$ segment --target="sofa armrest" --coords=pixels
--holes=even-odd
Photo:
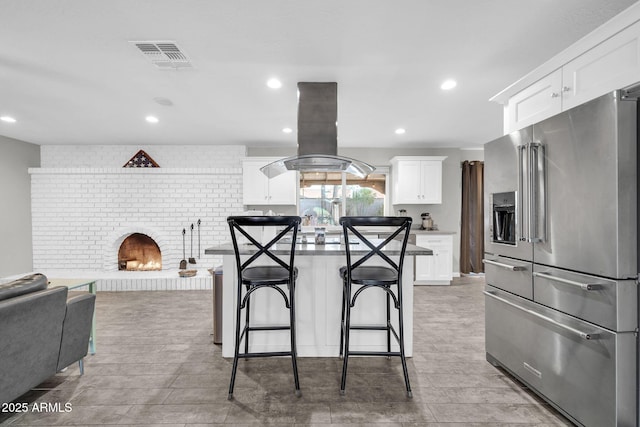
[[[62,336],[57,368],[58,371],[65,368],[73,363],[82,359],[87,354],[91,329],[95,306],[95,294],[83,294],[68,299],[67,304],[66,313],[63,324]]]
[[[7,403],[18,397],[56,373],[67,297],[67,288],[57,287],[18,296],[0,302],[0,402]]]

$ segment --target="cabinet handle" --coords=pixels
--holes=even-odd
[[[551,94],[551,98],[555,98],[559,97],[559,94],[557,92],[554,92]]]
[[[569,92],[571,89],[571,87],[567,86],[563,86],[562,91],[565,92]]]

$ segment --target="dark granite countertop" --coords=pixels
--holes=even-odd
[[[312,243],[306,244],[296,244],[296,255],[305,256],[328,256],[345,255],[346,251],[345,246],[340,244],[334,244],[316,245]],[[231,242],[205,249],[205,254],[212,255],[232,255],[234,252]],[[405,254],[409,256],[416,255],[433,255],[433,250],[409,244],[408,243]],[[391,241],[383,248],[383,252],[389,255],[398,255],[401,247],[401,242]],[[251,244],[242,244],[239,251],[243,255],[250,255],[256,253],[256,247]],[[287,244],[276,245],[271,252],[275,254],[288,254],[291,245]],[[362,243],[349,245],[352,253],[368,251],[368,247]],[[376,243],[376,238],[371,241]]]

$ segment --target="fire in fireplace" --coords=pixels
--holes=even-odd
[[[160,248],[152,238],[144,234],[138,233],[134,233],[125,238],[120,247],[118,253],[118,270],[142,271],[157,270],[162,270],[162,260]]]

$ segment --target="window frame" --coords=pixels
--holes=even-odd
[[[383,214],[385,216],[389,216],[390,208],[389,204],[391,200],[389,196],[390,185],[389,181],[390,177],[390,168],[386,165],[381,167],[376,167],[373,173],[378,174],[385,175],[384,203]],[[345,189],[347,185],[347,172],[341,171],[341,185],[343,189],[341,192],[341,209],[340,216],[346,216],[346,202],[347,198]],[[298,189],[296,197],[297,201],[296,209],[298,215],[301,215],[300,210],[300,198],[301,194],[300,188],[301,174],[298,174],[297,185],[297,189]]]

